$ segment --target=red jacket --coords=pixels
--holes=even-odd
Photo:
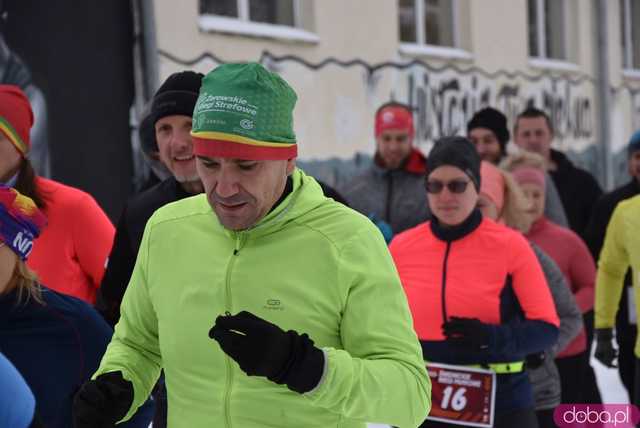
[[[105,264],[111,248],[115,231],[114,226],[95,200],[88,194],[78,189],[38,176],[36,184],[47,205],[43,211],[47,217],[48,223],[34,243],[34,247],[26,264],[38,274],[40,281],[48,287],[59,292],[79,298],[91,304],[95,302],[96,291],[100,284],[105,271]]]
[[[551,294],[542,270],[530,245],[520,233],[482,217],[479,211],[475,211],[462,225],[447,229],[440,226],[436,220],[422,224],[396,236],[389,247],[407,296],[416,331],[422,346],[424,358],[430,361],[461,365],[516,362],[523,361],[526,355],[542,351],[552,346],[557,339],[559,321]],[[452,317],[476,318],[491,326],[491,343],[486,350],[464,347],[446,340],[441,325]],[[496,395],[496,412],[501,413],[534,406],[532,391],[525,371],[498,376]]]
[[[455,317],[477,318],[486,323],[498,325],[503,322],[500,305],[510,275],[514,292],[527,320],[542,320],[559,327],[559,322],[553,301],[540,266],[529,244],[520,233],[484,218],[478,228],[468,235],[451,243],[446,242],[435,236],[428,222],[400,234],[391,242],[390,249],[407,295],[417,334],[421,340],[444,340],[441,326],[446,318]],[[443,276],[446,271],[446,284],[443,285]]]

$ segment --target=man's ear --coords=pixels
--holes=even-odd
[[[287,160],[287,164],[286,169],[287,176],[290,176],[293,172],[295,168],[296,164],[296,159],[294,158],[292,158]]]

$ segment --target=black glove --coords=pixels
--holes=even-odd
[[[542,366],[544,362],[546,359],[546,355],[544,352],[541,352],[532,354],[526,356],[526,367],[532,369],[538,368],[538,367]]]
[[[236,315],[218,316],[209,336],[217,341],[224,352],[236,361],[242,370],[250,376],[263,376],[278,384],[283,384],[293,391],[300,393],[308,392],[317,386],[321,378],[324,368],[324,354],[305,333],[301,335],[291,330],[285,332],[277,326],[246,311],[242,311]]]
[[[491,335],[491,329],[489,325],[484,323],[477,319],[473,318],[467,318],[451,317],[449,321],[445,322],[442,326],[443,333],[448,340],[464,346],[480,349],[485,349],[489,347]]]
[[[613,346],[612,339],[613,341],[613,335],[612,328],[595,329],[596,343],[595,358],[604,365],[611,368],[615,368],[618,366],[613,362],[617,357],[617,350]]]
[[[132,383],[122,378],[122,373],[118,371],[100,375],[96,379],[86,382],[75,395],[73,403],[73,419],[75,428],[111,428],[127,414],[133,402],[134,392]]]

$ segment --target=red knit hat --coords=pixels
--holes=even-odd
[[[380,109],[377,113],[375,119],[375,136],[378,137],[383,132],[387,130],[399,130],[408,132],[412,141],[414,133],[413,117],[411,111],[407,108],[400,105],[393,104]]]
[[[0,85],[0,131],[16,148],[25,158],[31,146],[30,137],[30,129],[34,121],[33,113],[28,99],[24,93],[18,86],[10,85]]]

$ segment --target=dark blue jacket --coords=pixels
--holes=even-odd
[[[49,428],[68,428],[72,426],[72,403],[74,394],[81,385],[88,380],[96,370],[111,338],[113,331],[93,308],[79,299],[61,294],[43,287],[44,306],[33,299],[17,305],[17,296],[15,290],[0,296],[0,349],[22,375],[31,389],[36,399],[36,412]],[[118,427],[139,428],[147,428],[153,415],[153,404],[149,401],[131,421]]]

